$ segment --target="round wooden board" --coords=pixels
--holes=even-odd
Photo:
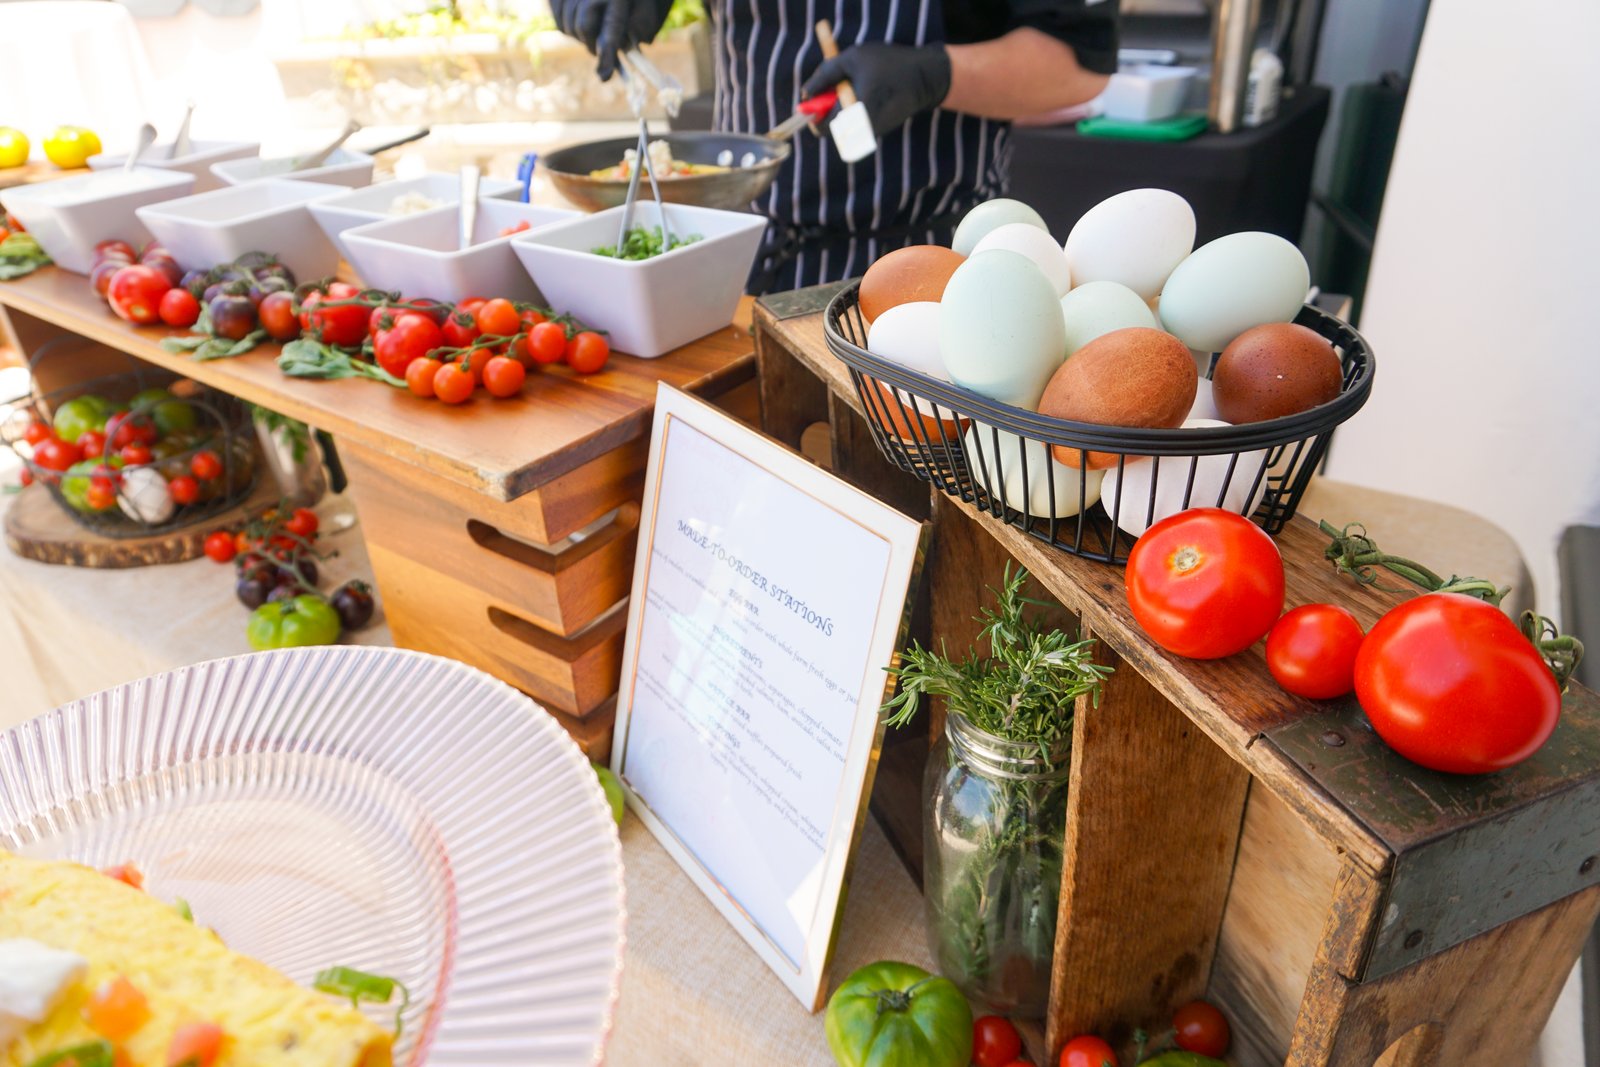
[[[187,561],[201,556],[206,535],[219,528],[236,528],[278,502],[278,485],[272,477],[263,475],[251,496],[241,505],[185,529],[154,536],[120,539],[99,535],[76,523],[41,485],[30,486],[13,497],[3,519],[6,545],[18,556],[44,563],[95,568],[117,569]]]

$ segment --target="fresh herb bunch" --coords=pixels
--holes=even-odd
[[[1070,738],[1075,700],[1085,694],[1098,705],[1104,679],[1113,668],[1093,661],[1094,640],[1072,636],[1055,629],[1046,630],[1025,615],[1025,609],[1043,603],[1021,595],[1029,574],[1022,567],[1013,572],[1008,564],[1001,589],[990,589],[996,596],[996,608],[983,607],[977,621],[984,623],[978,638],[990,644],[990,656],[980,657],[973,648],[962,661],[950,659],[947,648],[937,653],[915,644],[903,654],[903,665],[890,671],[899,681],[899,693],[882,706],[888,723],[899,728],[913,719],[925,695],[945,698],[948,711],[961,714],[980,730],[1014,743],[1037,744],[1044,759]]]
[[[593,249],[594,254],[626,260],[645,260],[686,245],[692,244],[702,239],[698,234],[685,237],[673,235],[663,248],[664,238],[661,228],[634,227],[625,233],[620,255],[616,246],[601,246]]]

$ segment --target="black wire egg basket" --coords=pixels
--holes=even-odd
[[[0,403],[0,439],[19,456],[35,484],[29,491],[47,491],[73,522],[99,535],[115,539],[144,537],[182,530],[234,508],[253,493],[261,468],[249,409],[236,399],[131,360],[128,372],[101,376],[43,392],[38,391]],[[52,427],[57,411],[67,402],[84,397],[101,398],[115,412],[106,420],[104,447],[94,456],[83,456],[78,467],[62,470],[40,463],[39,446],[26,440],[28,425],[37,422]],[[131,439],[152,451],[147,462],[126,464],[115,431],[126,423]],[[179,500],[171,488],[174,479],[187,476],[195,482],[193,499]],[[171,389],[166,398],[133,403],[140,393],[155,389]],[[34,358],[35,369],[50,354],[45,350]]]
[[[858,286],[852,285],[831,300],[824,316],[827,347],[847,365],[876,444],[891,464],[1065,552],[1110,563],[1123,563],[1139,534],[1160,519],[1190,507],[1221,507],[1247,516],[1272,534],[1288,523],[1325,453],[1330,433],[1364,406],[1372,387],[1376,363],[1367,342],[1350,325],[1309,304],[1293,320],[1330,341],[1341,359],[1343,379],[1338,397],[1297,414],[1246,424],[1164,429],[1125,428],[1062,420],[995,401],[866,351],[867,325],[858,305]]]

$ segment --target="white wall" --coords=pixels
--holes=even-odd
[[[1555,548],[1563,527],[1600,520],[1600,189],[1600,83],[1580,44],[1600,40],[1600,4],[1593,0],[1522,0],[1512,13],[1503,0],[1435,1],[1429,14],[1380,222],[1362,326],[1376,353],[1379,370],[1371,402],[1336,438],[1328,471],[1334,477],[1459,505],[1493,520],[1514,536],[1531,566],[1541,609],[1554,615],[1559,601]]]

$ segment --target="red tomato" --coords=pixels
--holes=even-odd
[[[494,336],[509,336],[519,332],[521,325],[519,314],[510,301],[502,298],[495,298],[485,302],[475,311],[474,320],[480,334]]]
[[[384,304],[373,308],[368,319],[367,333],[369,337],[375,338],[379,331],[392,325],[398,310],[391,305]]]
[[[325,296],[318,300],[310,314],[308,332],[326,344],[344,347],[358,347],[366,337],[368,311],[358,303],[333,308],[324,305],[353,299],[360,292],[352,285],[335,281],[328,288]]]
[[[1266,645],[1267,664],[1275,680],[1286,692],[1312,699],[1331,699],[1350,692],[1354,684],[1354,663],[1364,635],[1356,618],[1344,608],[1328,604],[1302,605],[1284,614],[1269,632]]]
[[[76,445],[71,445],[51,436],[35,447],[33,454],[33,462],[40,467],[54,471],[65,471],[82,458],[81,452]]]
[[[1030,1061],[1019,1059],[1006,1064],[1005,1067],[1036,1067]]]
[[[405,377],[408,388],[414,395],[425,398],[435,397],[434,386],[435,375],[443,364],[438,359],[424,358],[413,361],[406,369]]]
[[[505,355],[517,361],[527,369],[535,365],[529,350],[527,333],[519,333],[505,348]]]
[[[292,293],[284,290],[266,294],[258,307],[257,312],[261,328],[265,329],[272,339],[281,343],[296,339],[301,334],[301,325],[293,310],[294,299]]]
[[[196,479],[188,475],[182,475],[169,480],[167,489],[174,502],[180,505],[193,504],[199,497],[199,488]]]
[[[218,1055],[223,1038],[223,1031],[218,1025],[208,1022],[195,1022],[179,1026],[175,1032],[168,1049],[167,1058],[167,1067],[212,1067]]]
[[[394,319],[391,327],[379,331],[374,340],[374,353],[376,361],[382,369],[398,377],[403,377],[412,361],[423,358],[443,344],[442,330],[428,316],[413,312],[404,312]]]
[[[459,308],[446,319],[441,330],[445,345],[452,347],[465,347],[471,344],[480,334],[473,316]]]
[[[19,470],[19,484],[24,488],[32,485],[35,479],[31,469],[25,466]]]
[[[467,316],[475,318],[477,310],[484,304],[488,302],[486,298],[478,297],[470,297],[456,303],[455,310]]]
[[[1126,591],[1133,615],[1152,640],[1168,651],[1188,658],[1207,659],[1224,657],[1244,650],[1268,632],[1282,611],[1285,582],[1281,557],[1275,544],[1263,530],[1239,514],[1218,508],[1195,508],[1175,514],[1147,529],[1130,552],[1126,570]]]
[[[84,1008],[86,1020],[93,1029],[108,1040],[119,1042],[124,1041],[138,1031],[151,1017],[146,997],[125,976],[117,975],[94,991]]]
[[[107,511],[116,505],[116,491],[113,483],[109,477],[93,477],[85,491],[84,502],[91,511],[98,512]]]
[[[443,402],[449,404],[463,403],[471,397],[475,384],[470,373],[464,370],[456,363],[445,363],[437,370],[433,384],[435,396]]]
[[[107,439],[103,433],[95,431],[85,431],[79,436],[76,445],[86,460],[104,456]]]
[[[1066,1043],[1062,1050],[1059,1061],[1059,1067],[1117,1067],[1117,1058],[1111,1047],[1098,1037],[1083,1035],[1074,1038]]]
[[[29,445],[36,446],[50,438],[53,432],[50,424],[40,420],[33,420],[28,423],[23,434],[23,438]]]
[[[519,317],[522,324],[522,330],[527,331],[547,320],[545,315],[536,309],[528,308],[520,312]]]
[[[245,531],[241,530],[234,535],[234,544],[237,553],[241,554],[249,552],[252,547],[253,539],[250,534]]]
[[[320,525],[318,517],[314,511],[306,508],[296,508],[284,525],[286,532],[300,538],[310,541],[317,533]]]
[[[496,356],[486,361],[482,373],[484,386],[491,395],[500,398],[507,398],[515,395],[521,391],[526,377],[526,370],[522,363],[515,359],[504,356]]]
[[[131,265],[124,267],[113,276],[108,286],[107,295],[112,310],[118,317],[138,325],[150,325],[159,321],[159,305],[162,298],[172,287],[165,274],[149,266]]]
[[[577,372],[583,374],[593,374],[603,369],[609,358],[610,351],[609,344],[603,336],[590,330],[577,334],[569,343],[564,354],[567,363]]]
[[[237,551],[234,535],[224,530],[219,530],[213,532],[206,537],[203,546],[204,553],[211,559],[220,564],[229,562],[235,558]]]
[[[119,414],[108,420],[107,429],[114,447],[120,449],[132,444],[140,444],[147,445],[155,443],[159,435],[158,429],[148,414],[137,415]]]
[[[134,262],[138,256],[134,247],[127,241],[116,239],[109,239],[98,242],[94,247],[93,255],[96,260],[101,260],[113,258],[120,258],[129,263]]]
[[[186,328],[191,326],[198,320],[200,308],[198,300],[189,292],[182,288],[175,287],[170,289],[162,296],[158,306],[158,313],[163,323],[174,328]]]
[[[126,466],[133,466],[147,464],[153,462],[153,454],[148,446],[141,443],[135,442],[124,446],[118,453]]]
[[[1005,1067],[1020,1056],[1022,1049],[1021,1038],[1014,1025],[1003,1017],[989,1015],[977,1018],[974,1023],[974,1031],[972,1061],[978,1067]]]
[[[190,468],[195,477],[201,480],[210,480],[221,476],[225,467],[215,451],[203,450],[191,457]]]
[[[531,327],[528,340],[528,351],[534,361],[543,364],[551,364],[561,361],[565,353],[567,342],[565,327],[557,323],[544,322]]]
[[[1226,1054],[1230,1041],[1230,1028],[1223,1014],[1210,1003],[1196,1000],[1180,1007],[1173,1016],[1174,1038],[1179,1048],[1206,1057],[1219,1058]]]
[[[1380,736],[1400,754],[1428,768],[1449,773],[1472,774],[1504,769],[1528,758],[1544,744],[1556,726],[1561,706],[1560,688],[1542,655],[1503,612],[1482,601],[1451,592],[1421,595],[1390,610],[1371,628],[1355,661],[1355,691],[1365,712]]]
[[[90,284],[96,294],[102,299],[106,299],[110,283],[115,274],[124,266],[129,265],[129,261],[118,259],[109,259],[95,263],[89,274]]]
[[[135,889],[144,890],[144,877],[141,871],[132,863],[117,865],[103,869],[102,873]]]

